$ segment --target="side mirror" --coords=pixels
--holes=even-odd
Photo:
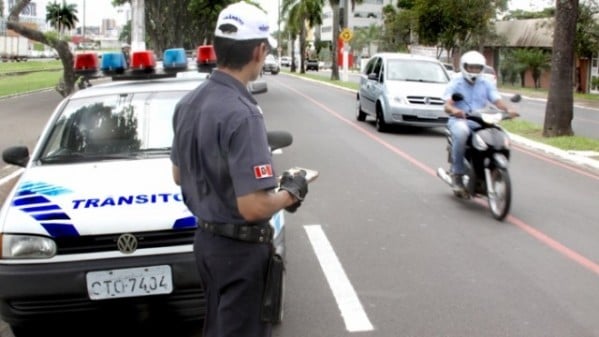
[[[29,160],[29,152],[27,146],[14,146],[10,147],[3,151],[2,156],[3,160],[7,163],[22,167],[26,166]]]
[[[249,82],[248,87],[249,91],[253,94],[257,94],[266,93],[267,91],[267,84],[265,80],[257,80]]]
[[[282,148],[286,147],[292,144],[293,140],[291,133],[284,131],[267,131],[267,137],[268,143],[272,151]]]
[[[464,97],[461,93],[454,93],[453,95],[452,93],[451,99],[455,102],[461,101],[465,98]]]
[[[377,76],[379,75],[375,73],[371,73],[369,74],[368,74],[367,78],[370,80],[378,81],[379,76]]]
[[[516,103],[520,102],[522,98],[520,94],[516,94],[510,98],[510,101]]]

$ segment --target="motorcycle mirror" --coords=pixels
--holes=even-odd
[[[464,98],[464,96],[460,93],[453,93],[451,97],[454,102],[462,101]]]
[[[292,144],[293,140],[291,133],[284,131],[267,131],[267,140],[272,152],[273,151],[282,148],[286,147]]]
[[[520,102],[522,98],[520,94],[515,94],[515,95],[511,97],[510,101],[515,103]]]

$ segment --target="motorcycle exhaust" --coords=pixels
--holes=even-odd
[[[450,186],[453,186],[451,176],[448,174],[446,170],[442,168],[438,168],[437,171],[437,176],[446,183]]]

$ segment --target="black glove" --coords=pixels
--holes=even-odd
[[[285,171],[282,176],[280,182],[280,189],[285,190],[296,198],[298,201],[284,209],[291,213],[296,211],[299,207],[304,198],[308,192],[308,182],[305,177],[306,175],[306,170],[301,170],[298,172],[293,174],[288,171]]]

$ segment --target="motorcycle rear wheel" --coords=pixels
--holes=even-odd
[[[491,180],[492,188],[487,188],[487,195],[488,205],[493,216],[497,220],[502,221],[508,214],[511,204],[511,182],[509,172],[505,169],[496,168],[491,171]]]

